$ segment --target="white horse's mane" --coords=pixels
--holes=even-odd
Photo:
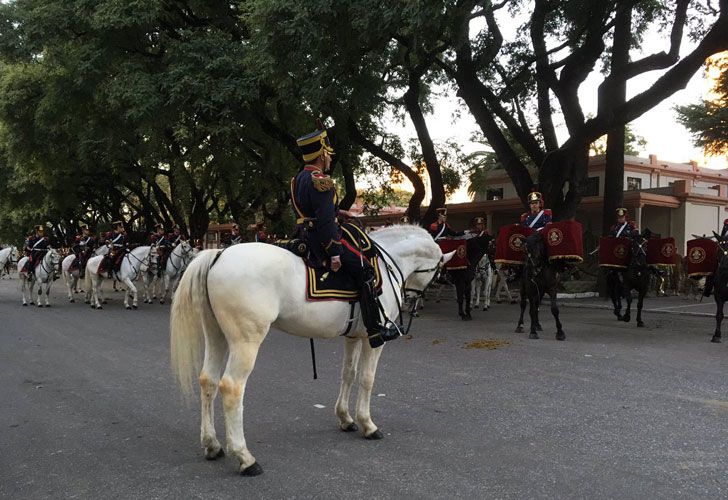
[[[395,245],[407,253],[412,252],[413,254],[425,257],[430,257],[432,253],[428,248],[434,248],[434,242],[431,236],[425,229],[420,226],[412,224],[395,224],[395,225],[376,230],[369,233],[370,238],[386,247],[391,245]],[[431,242],[433,245],[423,245],[423,242]]]

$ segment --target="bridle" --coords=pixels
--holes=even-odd
[[[180,266],[176,266],[171,258],[174,254],[174,250],[170,253],[170,257],[168,261],[175,270],[175,274],[181,271],[183,273],[191,260],[186,259],[192,252],[192,246],[185,242],[181,242],[177,248],[181,248],[181,254],[180,256],[182,263]],[[186,244],[189,249],[184,249]]]
[[[411,327],[412,322],[416,312],[417,305],[427,289],[439,276],[444,266],[444,259],[442,256],[434,267],[414,270],[412,274],[419,273],[427,273],[434,272],[433,276],[427,284],[422,289],[418,289],[405,287],[405,279],[401,269],[391,255],[380,245],[373,240],[371,240],[373,244],[381,254],[385,266],[390,277],[390,285],[397,301],[398,315],[398,326],[403,335],[407,335]],[[406,328],[402,331],[403,323],[402,305],[407,297],[407,293],[413,293],[414,297],[410,296],[413,300],[409,311],[409,320]],[[387,317],[381,305],[380,310],[383,315],[385,320],[390,321]],[[398,294],[394,284],[395,280],[400,290]]]
[[[41,282],[46,283],[51,276],[52,276],[54,271],[54,267],[60,263],[60,256],[57,250],[50,248],[44,256],[40,263],[40,267],[47,275],[46,280]],[[46,259],[51,260],[50,269],[46,268]],[[54,264],[52,261],[58,256],[58,261]]]

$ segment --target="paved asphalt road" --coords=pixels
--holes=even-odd
[[[452,301],[429,305],[413,328],[414,337],[390,343],[381,359],[371,411],[386,438],[375,443],[338,431],[332,407],[337,395],[342,341],[317,342],[319,380],[312,381],[308,341],[272,331],[263,346],[246,395],[246,438],[266,474],[255,478],[239,477],[232,459],[205,462],[199,447],[198,404],[185,404],[170,375],[168,349],[168,305],[143,305],[139,311],[124,311],[119,293],[103,311],[64,302],[56,282],[52,309],[21,308],[16,280],[0,280],[0,387],[3,409],[0,421],[0,497],[7,498],[558,498],[727,498],[728,492],[728,344],[710,344],[711,318],[647,313],[645,330],[615,321],[608,311],[565,307],[562,314],[568,341],[555,342],[551,316],[541,319],[546,331],[541,340],[528,340],[524,334],[513,334],[517,306],[496,305],[488,312],[476,311],[473,322],[458,321]],[[505,341],[498,349],[465,349],[468,343],[484,338]],[[224,436],[218,401],[218,432]]]

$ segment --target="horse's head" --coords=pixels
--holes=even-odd
[[[648,239],[646,236],[649,236],[647,228],[644,233],[631,238],[631,244],[630,267],[647,267],[647,260],[646,247]]]
[[[728,238],[722,238],[716,234],[716,238],[718,247],[718,271],[722,274],[728,271]]]
[[[486,253],[489,253],[489,249],[491,245],[495,240],[495,238],[487,233],[483,235],[470,238],[466,241],[468,259],[473,266],[477,265],[477,264]]]
[[[526,259],[525,265],[533,269],[539,268],[548,262],[545,243],[542,236],[539,232],[535,232],[526,238],[524,247],[525,251]]]
[[[60,251],[54,248],[49,248],[46,258],[48,259],[49,263],[52,267],[58,266],[60,264],[61,260],[61,256]]]
[[[403,287],[407,296],[412,298],[421,296],[424,291],[438,276],[446,263],[455,255],[455,251],[443,255],[439,246],[427,231],[418,226],[405,224],[388,227],[371,233],[371,239],[386,252],[385,261],[391,260],[387,254],[393,257],[396,265],[401,266],[405,282]]]

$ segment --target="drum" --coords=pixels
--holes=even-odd
[[[555,222],[547,224],[542,231],[546,245],[548,257],[550,261],[557,260],[564,260],[579,263],[583,261],[583,245],[582,226],[578,221],[566,220],[568,221]]]
[[[717,257],[718,247],[716,242],[710,239],[702,238],[687,241],[687,252],[686,256],[687,264],[687,276],[696,278],[713,274],[717,265]]]
[[[496,242],[496,251],[495,262],[504,265],[522,265],[525,259],[525,240],[534,230],[520,224],[512,224],[500,228]]]
[[[672,266],[676,265],[677,252],[674,238],[670,237],[671,238],[653,239],[648,240],[646,245],[647,263],[648,265],[659,266]]]
[[[630,255],[630,242],[627,238],[605,237],[601,237],[599,244],[599,266],[624,269],[628,267]]]
[[[456,253],[452,259],[445,264],[446,269],[453,270],[465,269],[468,267],[466,239],[444,238],[436,241],[444,255],[445,254],[456,250]]]

